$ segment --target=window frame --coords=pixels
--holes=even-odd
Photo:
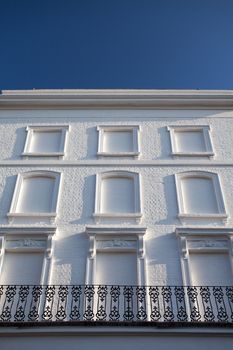
[[[53,157],[64,158],[66,153],[67,136],[67,132],[71,129],[68,125],[64,125],[44,126],[40,126],[35,125],[31,126],[27,126],[26,128],[27,134],[23,152],[22,155],[23,158],[44,157]],[[53,131],[61,132],[61,137],[60,141],[59,150],[56,152],[30,152],[30,145],[33,139],[33,136],[34,132],[55,132]]]
[[[183,218],[203,218],[210,219],[214,218],[219,219],[227,219],[228,215],[227,215],[222,192],[220,181],[218,174],[210,172],[202,171],[190,171],[186,172],[175,174],[175,180],[177,197],[178,211],[178,217],[182,219]],[[189,213],[185,211],[185,200],[182,191],[182,178],[202,178],[211,180],[214,188],[214,192],[217,204],[218,212],[214,213]]]
[[[107,252],[111,253],[118,252],[136,252],[137,256],[137,279],[138,285],[146,286],[145,254],[144,241],[144,236],[146,233],[147,227],[138,227],[133,226],[127,227],[104,227],[98,226],[92,225],[94,226],[86,226],[86,231],[85,231],[89,238],[89,249],[87,258],[86,279],[86,284],[93,284],[95,278],[94,274],[94,270],[96,262],[96,252]]]
[[[28,217],[37,218],[49,218],[54,219],[57,215],[57,210],[59,198],[61,178],[61,173],[52,171],[38,171],[36,170],[18,174],[14,190],[10,208],[9,212],[7,214],[7,218],[25,217],[30,218]],[[16,210],[18,202],[20,198],[20,194],[21,188],[25,179],[29,178],[33,178],[35,177],[41,177],[50,178],[54,179],[54,185],[51,203],[51,212],[17,212]]]
[[[138,158],[140,155],[140,145],[139,138],[140,126],[138,125],[122,125],[118,126],[114,125],[100,125],[102,126],[97,126],[97,130],[99,135],[98,138],[98,147],[97,156],[100,157],[129,157]],[[133,138],[133,148],[132,152],[112,152],[104,151],[103,147],[104,143],[104,133],[109,131],[112,132],[124,131],[128,131],[132,132]]]
[[[142,216],[141,203],[141,185],[140,187],[141,179],[140,175],[141,174],[127,171],[110,171],[96,174],[96,179],[95,202],[95,207],[93,217],[97,220],[101,218],[116,218],[120,219],[129,218],[140,220]],[[122,213],[118,212],[106,213],[101,212],[101,200],[102,195],[101,192],[101,188],[102,180],[106,178],[113,178],[111,177],[128,178],[133,179],[134,189],[134,206],[135,212],[126,213],[122,212]]]
[[[56,232],[56,226],[44,227],[22,227],[18,226],[16,227],[0,227],[0,273],[1,273],[4,261],[5,252],[14,253],[44,253],[44,258],[42,266],[41,277],[40,284],[45,285],[49,283],[51,261],[53,252],[52,251],[52,244],[53,236]]]
[[[193,126],[195,125],[179,126],[168,126],[167,129],[168,130],[170,135],[171,149],[171,155],[174,157],[207,157],[212,158],[214,155],[214,151],[212,145],[210,131],[210,126],[206,125],[199,125]],[[176,143],[176,136],[175,134],[179,132],[190,132],[193,131],[197,131],[202,132],[204,140],[205,146],[205,151],[199,152],[181,151],[181,152],[177,150]]]
[[[189,253],[215,253],[228,253],[233,275],[233,257],[232,253],[233,249],[233,228],[218,228],[214,227],[208,228],[203,228],[177,227],[175,232],[179,242],[180,257],[182,278],[183,280],[183,285],[186,286],[192,285],[191,270],[190,266]]]

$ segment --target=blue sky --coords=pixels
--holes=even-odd
[[[171,89],[233,89],[233,0],[227,0],[0,0],[0,89],[63,88],[126,88]]]

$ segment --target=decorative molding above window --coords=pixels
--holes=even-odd
[[[138,173],[136,173],[125,171],[110,171],[108,172],[100,173],[96,175],[96,187],[95,208],[94,217],[98,222],[101,218],[120,219],[132,219],[140,222],[142,216],[141,207],[140,184],[140,177]]]
[[[53,235],[56,233],[57,227],[55,226],[38,227],[34,227],[30,226],[31,227],[19,226],[0,226],[0,235],[5,235],[9,236],[12,235],[16,236],[24,234],[22,235],[26,236],[28,235],[35,236],[48,236]]]
[[[139,132],[140,130],[139,126],[135,125],[119,126],[102,126],[96,127],[99,133],[98,146],[98,150],[97,155],[100,157],[131,157],[138,158],[140,154]]]
[[[46,251],[49,256],[51,254],[52,244],[52,236],[56,233],[57,227],[53,226],[47,227],[31,227],[17,226],[11,227],[7,226],[3,227],[3,225],[0,229],[0,236],[2,239],[2,248],[9,251],[24,252],[33,252]]]
[[[50,157],[63,158],[65,155],[66,141],[67,137],[67,133],[69,130],[69,126],[65,125],[57,125],[55,126],[29,126],[26,128],[27,134],[24,150],[22,154],[23,158],[44,157]]]
[[[112,227],[90,226],[86,226],[86,232],[89,237],[89,254],[87,264],[86,284],[92,284],[94,279],[93,272],[95,264],[96,255],[97,251],[104,253],[116,253],[137,252],[137,263],[138,285],[145,285],[145,265],[144,242],[144,236],[146,233],[146,227],[139,226],[121,227]]]
[[[40,227],[42,228],[34,227],[29,227],[19,226],[17,227],[0,227],[0,240],[1,244],[0,265],[0,276],[4,282],[10,273],[10,279],[13,279],[14,284],[16,280],[22,282],[21,278],[28,278],[30,275],[32,277],[35,284],[34,278],[38,279],[37,284],[47,284],[49,281],[49,275],[52,253],[52,239],[56,231],[56,227]],[[30,265],[25,265],[25,261],[30,263]],[[23,268],[26,267],[27,272]],[[37,263],[41,264],[39,267]],[[23,274],[22,276],[17,273]],[[30,279],[27,283],[31,282]],[[17,266],[13,265],[17,263]],[[36,273],[36,278],[34,273]]]
[[[170,134],[171,145],[172,153],[171,151],[172,156],[177,157],[181,156],[186,157],[213,157],[214,154],[211,141],[210,132],[210,127],[205,125],[206,126],[171,126],[167,127]]]
[[[20,218],[33,218],[48,219],[54,221],[57,215],[57,207],[60,183],[61,174],[57,172],[49,171],[29,171],[31,172],[22,173],[18,175],[13,196],[11,205],[9,213],[7,215],[9,219]]]
[[[192,284],[191,278],[192,272],[190,269],[190,254],[227,254],[227,255],[231,261],[233,258],[233,228],[219,228],[215,227],[205,228],[207,227],[200,228],[183,227],[179,228],[176,228],[176,234],[179,240],[180,251],[181,257],[181,265],[184,283],[184,285],[188,285]]]
[[[197,171],[192,171],[176,174],[175,175],[175,179],[177,192],[178,210],[179,210],[178,217],[182,219],[191,219],[226,220],[228,216],[225,207],[219,178],[217,174],[209,172]]]

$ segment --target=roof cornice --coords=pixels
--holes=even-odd
[[[95,108],[104,109],[132,109],[136,108],[147,109],[233,109],[233,90],[74,90],[2,90],[0,96],[0,109],[65,109],[91,109]]]

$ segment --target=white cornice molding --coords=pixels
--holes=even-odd
[[[143,236],[146,232],[147,228],[142,226],[135,226],[119,227],[107,226],[94,225],[90,226],[86,226],[86,228],[85,232],[90,236],[102,235],[111,236],[121,235],[125,236],[130,235],[141,235]]]
[[[153,90],[2,90],[0,96],[0,109],[41,109],[48,108],[70,109],[77,108],[88,109],[97,108],[104,109],[108,108],[115,109],[132,109],[136,108],[149,109],[219,109],[233,109],[233,90]]]
[[[181,236],[216,236],[214,235],[219,236],[223,235],[228,236],[232,236],[233,234],[233,227],[197,227],[199,228],[193,227],[177,227],[175,230],[176,235]]]
[[[125,160],[121,159],[109,160],[111,159],[103,160],[102,159],[96,160],[53,160],[49,159],[39,160],[31,159],[33,160],[0,160],[0,167],[51,167],[60,167],[58,168],[67,167],[124,167],[122,168],[134,166],[135,167],[159,167],[163,166],[170,167],[185,167],[187,170],[187,167],[206,167],[210,168],[219,167],[233,167],[233,161],[223,161],[203,160],[191,159],[182,159],[160,160],[162,159],[154,160]]]
[[[0,226],[0,235],[5,235],[3,234],[12,235],[45,235],[47,236],[54,235],[56,232],[57,227],[55,226],[43,227],[35,227],[15,226]]]

